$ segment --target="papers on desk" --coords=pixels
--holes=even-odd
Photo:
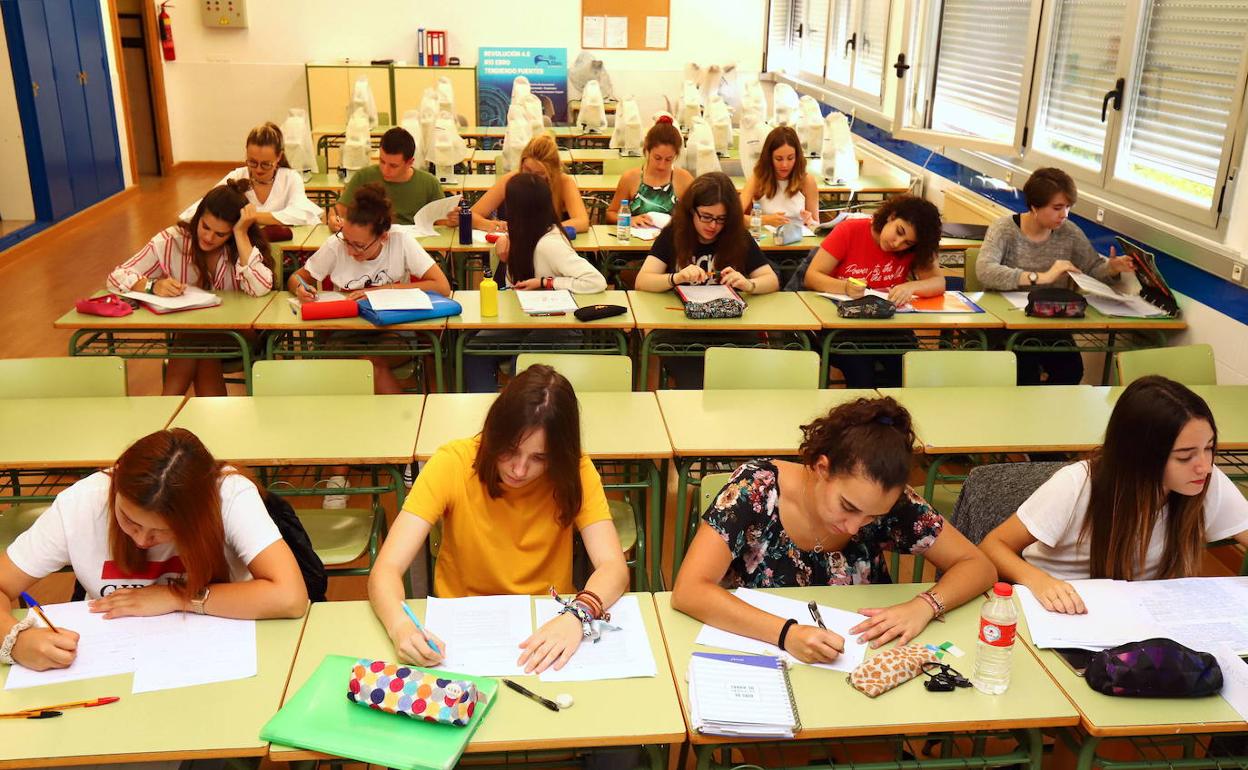
[[[731,287],[717,284],[708,284],[706,285],[679,285],[675,287],[677,293],[684,302],[706,303],[713,300],[726,299],[742,300]]]
[[[1248,722],[1248,661],[1241,659],[1229,645],[1219,645],[1211,651],[1215,655],[1223,675],[1223,687],[1220,694],[1223,698],[1244,720]]]
[[[407,288],[405,289],[379,289],[368,292],[368,299],[374,311],[395,310],[432,310],[432,302],[422,289],[414,288]]]
[[[569,662],[559,671],[549,669],[540,675],[540,680],[549,682],[586,681],[657,676],[657,669],[637,596],[622,596],[610,609],[611,619],[610,624],[619,627],[619,631],[604,631],[599,642],[583,641]],[[552,599],[542,598],[535,601],[536,624],[539,628],[558,614],[561,606]]]
[[[645,241],[652,241],[656,239],[661,232],[661,228],[654,227],[630,226],[630,237]]]
[[[1106,316],[1129,317],[1165,317],[1167,313],[1136,294],[1130,294],[1119,292],[1090,275],[1079,273],[1067,273],[1077,286],[1085,292],[1088,304]]]
[[[459,205],[462,195],[454,195],[433,201],[425,205],[415,214],[413,224],[409,226],[393,225],[391,229],[395,231],[408,234],[416,238],[433,236],[437,234],[435,223],[448,217]]]
[[[515,294],[522,310],[527,314],[534,315],[567,314],[575,312],[578,308],[577,304],[570,291],[563,289],[554,290],[528,290],[516,291]]]
[[[1248,618],[1243,609],[1248,603],[1248,578],[1190,578],[1155,581],[1076,580],[1070,583],[1083,599],[1088,611],[1084,616],[1047,612],[1025,586],[1017,586],[1020,604],[1026,616],[1033,643],[1040,648],[1069,647],[1093,650],[1107,649],[1124,643],[1158,637],[1168,637],[1199,651],[1211,651],[1219,645],[1227,645],[1238,654],[1248,654]]]
[[[999,293],[1013,308],[1024,311],[1028,303],[1028,292],[1024,291],[1007,291]]]
[[[345,293],[334,291],[324,290],[318,292],[314,300],[306,303],[302,301],[296,296],[292,295],[286,299],[294,311],[298,312],[304,304],[314,304],[322,302],[330,302],[344,300],[347,298]]]
[[[691,721],[695,730],[701,733],[729,736],[770,737],[791,738],[801,727],[785,663],[782,659],[769,656],[728,655],[709,653],[693,653],[690,660],[688,683]]]
[[[827,629],[842,636],[845,641],[844,652],[837,660],[827,664],[813,664],[819,668],[849,672],[858,666],[865,657],[867,645],[859,643],[856,637],[848,633],[849,629],[868,618],[862,615],[835,608],[819,605],[819,610]],[[770,644],[704,624],[695,640],[696,644],[745,652],[784,657],[792,663],[797,661]],[[738,588],[733,592],[736,597],[757,608],[782,618],[795,618],[805,625],[813,624],[806,603],[796,600],[747,588]]]
[[[445,642],[446,657],[439,668],[446,671],[482,676],[524,676],[523,667],[516,664],[522,652],[519,645],[533,634],[530,596],[483,596],[452,599],[428,597],[424,622],[427,629]]]
[[[125,292],[121,296],[141,302],[152,312],[159,314],[218,306],[222,302],[221,298],[217,295],[193,285],[186,285],[181,295],[174,297],[164,297],[153,294],[133,291]]]
[[[77,659],[66,669],[36,672],[17,664],[11,667],[5,688],[14,689],[128,673],[134,673],[132,692],[137,693],[247,678],[257,674],[256,632],[255,621],[229,619],[183,613],[173,613],[155,617],[104,619],[102,615],[89,612],[86,601],[43,606],[50,620],[59,627],[73,630],[80,635]]]
[[[817,233],[804,223],[801,226],[801,231],[802,237],[813,237]],[[764,230],[773,235],[778,229],[778,227],[771,225],[764,225]]]

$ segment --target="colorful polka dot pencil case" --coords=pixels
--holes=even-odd
[[[348,699],[358,705],[415,719],[459,726],[469,725],[476,709],[479,696],[476,685],[471,681],[448,679],[416,667],[360,658],[353,667],[347,694]]]

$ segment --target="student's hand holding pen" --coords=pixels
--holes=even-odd
[[[167,277],[157,280],[153,287],[152,293],[158,296],[167,297],[174,297],[182,295],[186,287],[186,284],[175,279]]]
[[[397,654],[402,662],[423,666],[435,666],[444,660],[447,647],[444,641],[426,629],[409,607],[404,602],[401,606],[404,617],[397,620],[389,632]]]
[[[32,670],[39,671],[68,668],[76,659],[79,634],[63,627],[55,630],[37,625],[19,633],[12,651],[12,656],[16,662]]]

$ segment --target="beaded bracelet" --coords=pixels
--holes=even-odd
[[[946,610],[945,606],[938,596],[930,589],[917,595],[921,598],[928,604],[933,611],[935,619],[943,621]]]
[[[2,643],[0,643],[0,664],[11,665],[15,663],[12,654],[13,647],[15,646],[18,636],[21,632],[35,625],[38,619],[32,611],[24,618],[13,625],[5,636]]]

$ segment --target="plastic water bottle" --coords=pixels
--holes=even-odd
[[[1017,628],[1018,612],[1012,597],[1013,592],[1011,584],[999,582],[994,585],[992,594],[982,607],[976,655],[971,681],[975,688],[982,692],[995,695],[1004,693],[1009,687],[1011,668],[1011,660]]]
[[[472,215],[466,200],[460,199],[458,211],[458,231],[459,243],[462,245],[470,245],[472,242]]]
[[[616,237],[618,241],[626,242],[631,239],[631,212],[629,199],[625,198],[621,201],[618,217]]]
[[[763,225],[762,221],[763,213],[760,201],[755,201],[752,206],[750,224],[751,235],[757,240],[761,240],[763,236]]]

